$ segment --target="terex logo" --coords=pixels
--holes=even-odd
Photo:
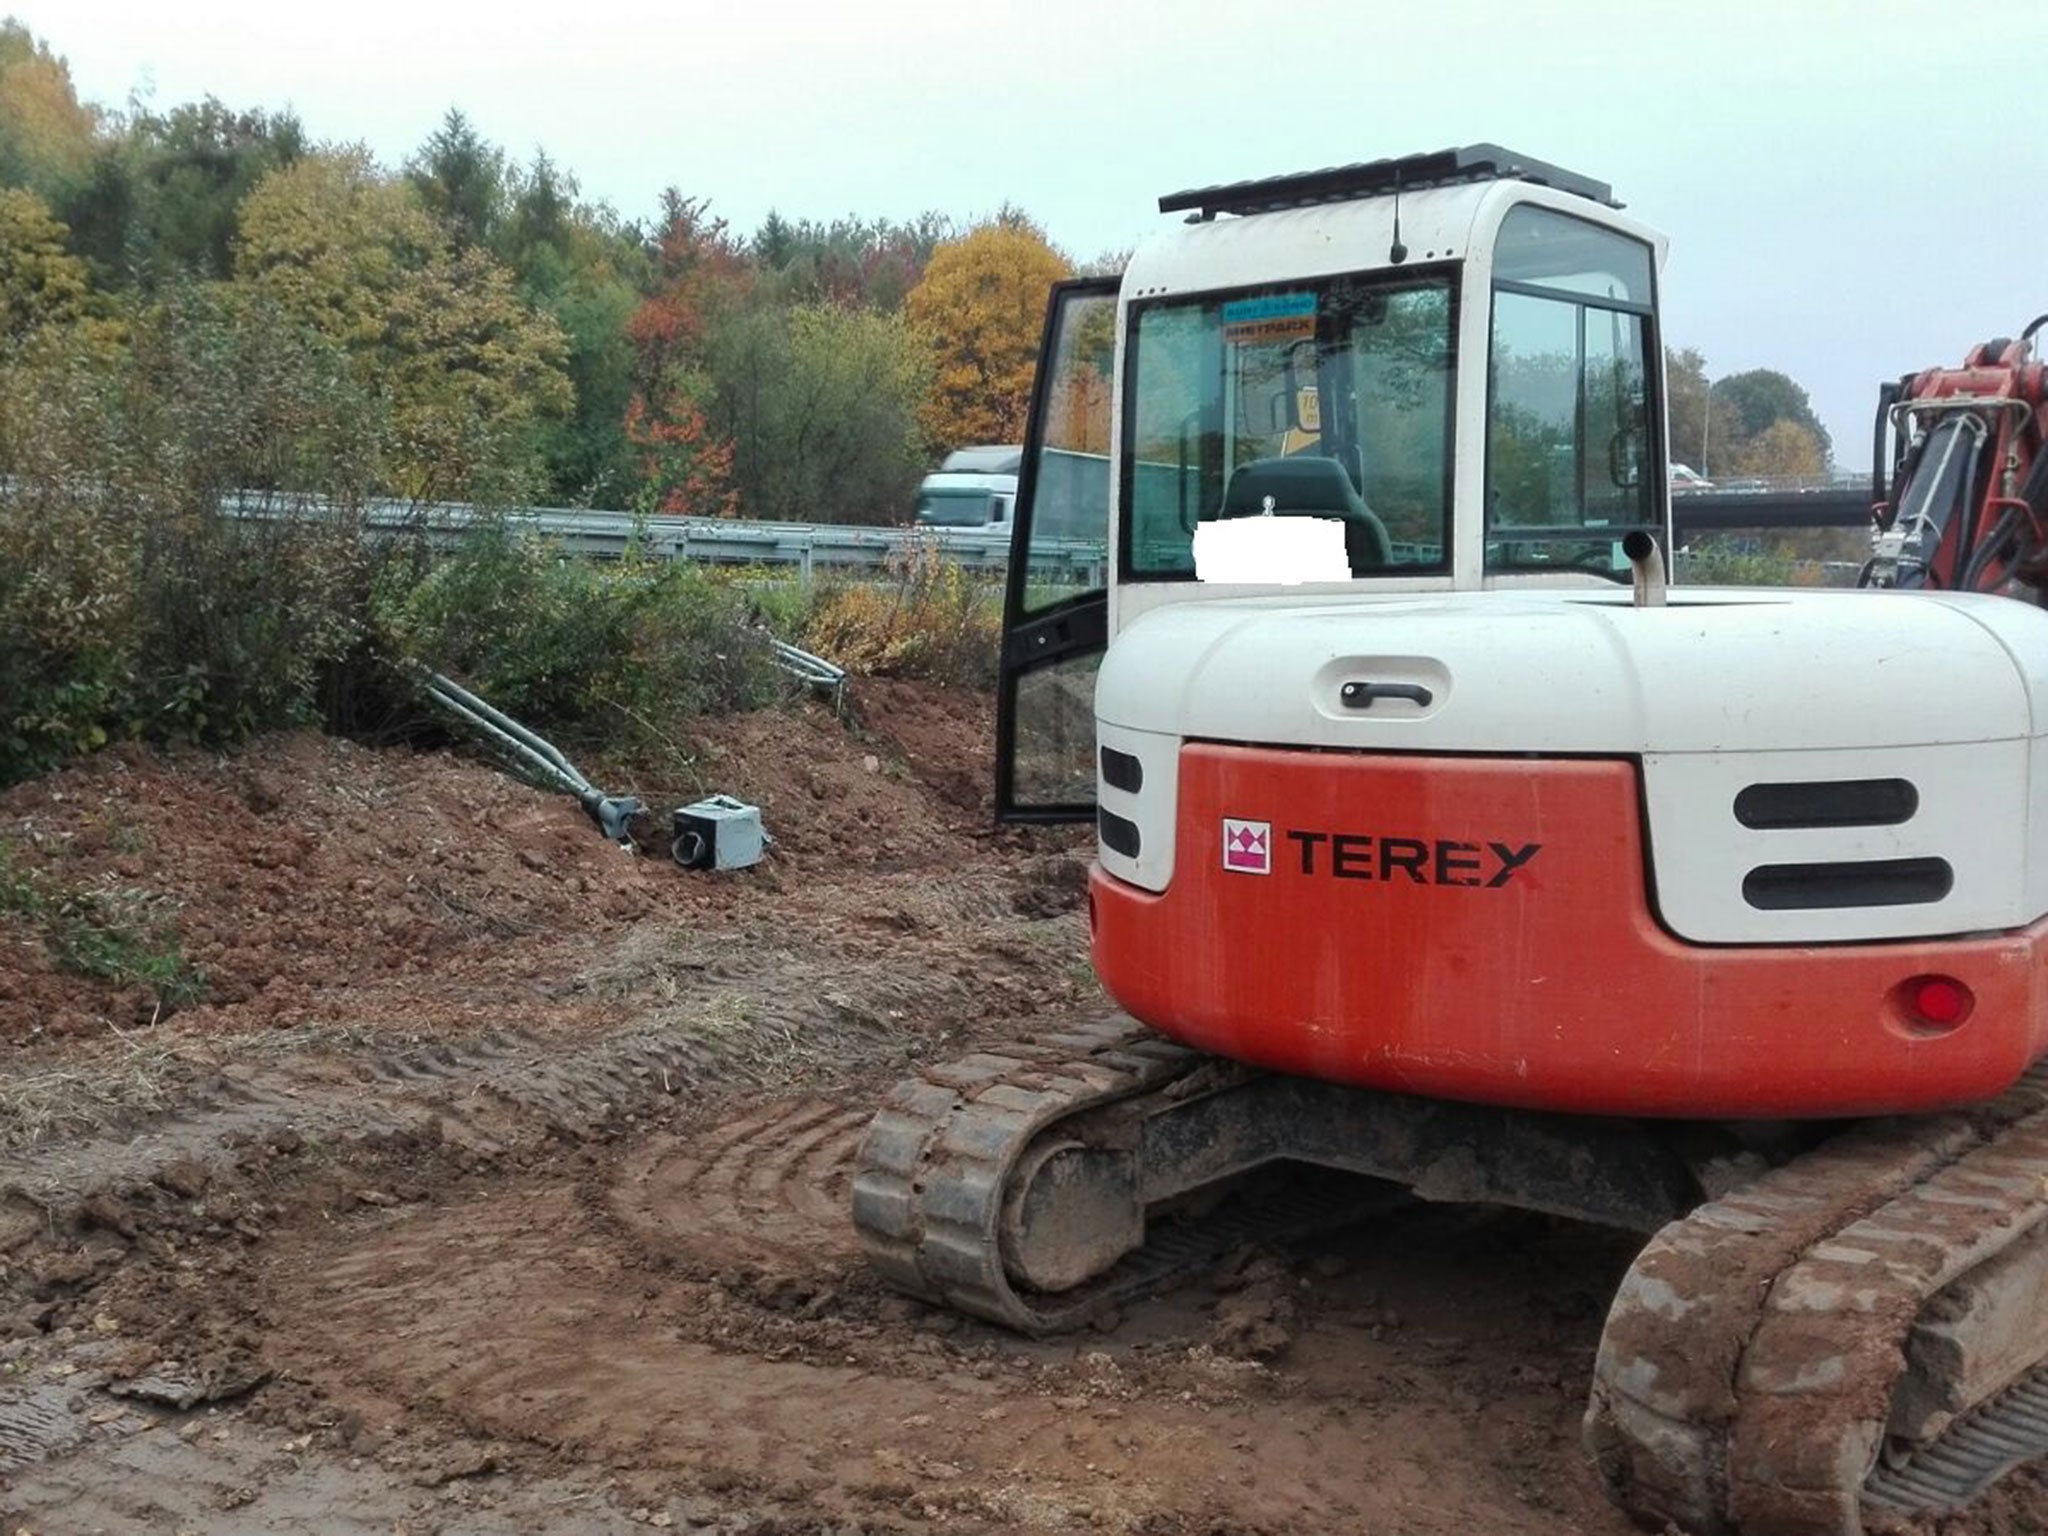
[[[1235,872],[1265,875],[1270,873],[1272,848],[1270,823],[1227,818],[1223,818],[1223,860],[1225,869]]]
[[[1302,875],[1389,882],[1400,875],[1417,884],[1497,889],[1507,885],[1541,853],[1542,843],[1513,844],[1491,841],[1483,843],[1293,830],[1284,834],[1297,848]]]

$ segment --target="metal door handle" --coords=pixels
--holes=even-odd
[[[1366,709],[1379,699],[1404,699],[1426,709],[1433,703],[1433,694],[1427,687],[1414,683],[1378,683],[1353,681],[1345,683],[1340,690],[1340,700],[1347,708]]]

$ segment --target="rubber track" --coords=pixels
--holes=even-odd
[[[1164,1091],[1208,1060],[1121,1018],[1078,1026],[933,1067],[899,1085],[871,1124],[861,1147],[853,1187],[853,1219],[871,1263],[899,1289],[1029,1334],[1052,1334],[1082,1327],[1121,1302],[1150,1292],[1240,1244],[1332,1224],[1346,1215],[1325,1193],[1224,1205],[1197,1222],[1160,1224],[1140,1250],[1082,1289],[1053,1296],[1017,1291],[1003,1270],[998,1227],[1008,1172],[1037,1135],[1055,1122],[1135,1096]]]
[[[1596,1365],[1586,1440],[1618,1501],[1641,1517],[1668,1518],[1695,1532],[1780,1536],[1859,1536],[1864,1499],[1888,1509],[1948,1507],[1917,1502],[1911,1468],[1951,1464],[1963,1449],[1973,1415],[1900,1467],[1874,1471],[1909,1331],[1929,1297],[2048,1221],[2048,1068],[2037,1067],[1998,1100],[1970,1111],[1860,1126],[1662,1230],[1643,1251],[1616,1294]],[[2010,1461],[1983,1477],[1984,1487],[2017,1462]]]
[[[2009,1472],[2048,1453],[2048,1368],[2039,1368],[1958,1422],[1933,1446],[1923,1449],[1898,1466],[1880,1466],[1864,1484],[1865,1503],[1911,1513],[1948,1511],[1966,1505]]]

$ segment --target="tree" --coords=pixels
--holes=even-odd
[[[625,418],[634,394],[636,354],[626,330],[641,301],[640,286],[649,267],[637,233],[604,210],[579,206],[574,181],[558,172],[543,153],[527,169],[510,177],[510,203],[497,246],[515,273],[523,300],[554,318],[567,339],[567,368],[574,392],[573,413],[544,427],[542,438],[551,498],[569,502],[621,507],[632,500],[636,487],[636,456],[626,438]]]
[[[576,180],[560,172],[544,151],[537,151],[531,165],[523,173],[516,170],[507,173],[506,184],[510,205],[497,246],[500,255],[510,262],[523,281],[528,277],[530,254],[546,247],[559,256],[566,255],[574,226],[578,221]]]
[[[10,18],[0,20],[0,186],[25,186],[51,198],[88,173],[92,157],[99,115],[79,101],[65,60],[54,54],[21,24]]]
[[[1666,403],[1672,460],[1706,471],[1711,439],[1707,418],[1708,392],[1704,357],[1695,349],[1666,349]]]
[[[1120,276],[1127,268],[1134,253],[1134,247],[1126,246],[1119,248],[1106,249],[1091,260],[1080,265],[1076,270],[1076,276],[1097,277]]]
[[[503,152],[479,135],[461,111],[452,107],[407,167],[407,176],[429,212],[442,222],[458,251],[493,243],[503,211],[506,193],[506,170]]]
[[[849,217],[822,224],[808,220],[793,223],[772,210],[749,244],[749,253],[782,302],[791,305],[825,302],[893,311],[901,307],[908,292],[916,285],[937,246],[952,233],[950,221],[930,211],[907,223]]]
[[[539,420],[568,410],[570,399],[560,328],[519,301],[509,270],[482,249],[455,252],[410,185],[380,178],[365,152],[310,155],[266,177],[245,201],[237,260],[238,276],[284,313],[345,349],[363,386],[387,405],[391,430],[386,476],[399,494],[421,500],[460,494],[486,498],[514,494],[536,466]]]
[[[1070,265],[1029,222],[1007,210],[1009,217],[978,226],[963,238],[940,246],[905,304],[906,315],[926,339],[934,360],[934,380],[922,418],[929,433],[942,447],[1021,440],[1049,287],[1070,274]]]
[[[303,128],[291,112],[235,111],[211,96],[200,103],[181,105],[164,114],[140,113],[131,117],[118,135],[103,138],[90,173],[68,191],[61,209],[74,231],[74,250],[89,260],[102,284],[112,289],[134,284],[149,292],[184,275],[224,281],[231,275],[240,204],[262,177],[298,159],[306,150]]]
[[[1712,386],[1713,426],[1717,441],[1726,441],[1728,451],[1722,451],[1723,461],[1740,458],[1742,445],[1760,437],[1778,421],[1788,421],[1808,431],[1818,444],[1823,465],[1831,458],[1831,438],[1814,413],[1805,390],[1785,374],[1771,369],[1754,369],[1719,379]],[[1729,432],[1726,439],[1720,438],[1725,425]]]
[[[640,452],[647,490],[641,500],[667,512],[733,516],[736,503],[731,486],[732,445],[709,429],[703,407],[712,390],[703,372],[701,355],[709,309],[746,291],[748,271],[740,248],[702,199],[687,198],[672,186],[662,194],[662,219],[648,248],[651,290],[627,323],[626,335],[634,351],[634,387],[625,418],[626,438]]]
[[[798,247],[799,239],[797,228],[772,207],[751,242],[751,251],[756,261],[768,270],[781,271],[788,266]]]
[[[1816,476],[1824,473],[1827,465],[1826,450],[1820,437],[1810,428],[1789,418],[1778,418],[1758,435],[1742,444],[1733,460],[1735,466],[1742,474],[1782,478]]]
[[[733,481],[743,513],[761,518],[879,523],[903,521],[926,461],[926,446],[916,418],[930,374],[929,354],[900,316],[827,303],[786,308],[759,298],[715,317],[706,339],[705,365],[713,390],[706,410],[712,433],[734,445]]]
[[[749,275],[743,253],[722,220],[711,216],[705,200],[686,197],[672,186],[661,195],[662,217],[648,246],[649,292],[627,328],[638,355],[637,385],[650,402],[658,404],[663,395],[684,387],[703,335],[708,306],[746,287]]]
[[[701,406],[689,397],[672,397],[658,416],[641,395],[630,398],[623,424],[624,439],[638,455],[641,484],[635,509],[672,515],[731,517],[737,515],[737,498],[732,486],[733,444],[712,434]]]
[[[65,250],[66,230],[37,195],[24,189],[0,188],[0,344],[18,341],[45,325],[70,322],[84,316],[90,288],[84,264]]]

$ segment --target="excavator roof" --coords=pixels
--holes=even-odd
[[[1188,211],[1199,220],[1213,219],[1218,213],[1249,214],[1362,198],[1388,192],[1506,179],[1525,180],[1617,208],[1610,185],[1487,142],[1419,154],[1174,193],[1160,198],[1161,213]]]

